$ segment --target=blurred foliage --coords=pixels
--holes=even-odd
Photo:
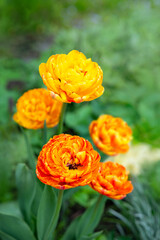
[[[2,33],[7,34],[16,34],[20,35],[27,34],[35,34],[44,32],[44,28],[49,24],[49,28],[53,20],[56,25],[60,20],[61,22],[61,15],[62,5],[61,1],[46,0],[44,4],[44,0],[34,0],[30,1],[24,0],[23,1],[17,0],[9,1],[11,0],[3,0],[0,5],[1,17],[0,16],[1,21],[1,25],[0,26],[2,30]]]
[[[71,204],[75,204],[76,203],[86,208],[91,206],[94,202],[95,204],[96,197],[97,199],[97,194],[92,188],[88,186],[84,186],[84,187],[79,189],[72,197]]]
[[[42,0],[34,0],[30,1],[24,0],[23,1],[17,0],[9,1],[11,0],[4,0],[0,2],[0,13],[1,11],[0,20],[0,24],[1,34],[5,35],[16,35],[14,34],[22,35],[27,34],[32,35],[35,40],[35,34],[44,34],[48,35],[49,31],[55,27],[60,26],[65,26],[69,27],[73,20],[77,20],[82,17],[82,15],[93,13],[100,13],[104,9],[109,10],[113,10],[121,8],[121,4],[126,2],[129,0],[107,0],[109,1],[103,0],[94,0],[96,1],[88,0],[89,1],[83,0],[67,0],[65,1],[61,0],[55,1],[57,0],[46,0],[45,2]]]
[[[13,190],[15,186],[13,181],[11,181],[16,164],[20,162],[24,162],[27,158],[26,147],[23,136],[16,133],[14,129],[12,128],[8,128],[8,131],[12,131],[12,134],[8,135],[6,132],[6,136],[0,139],[0,151],[1,155],[0,168],[0,202],[2,201],[6,201],[13,198],[14,194],[13,195]]]
[[[29,89],[40,87],[41,87],[43,83],[42,82],[38,73],[38,65],[39,65],[36,60],[33,60],[29,63],[26,62],[19,59],[12,59],[2,58],[0,61],[1,82],[0,93],[1,98],[0,99],[0,109],[1,107],[0,123],[6,125],[10,123],[11,121],[13,112],[15,112],[15,104],[17,100],[21,95],[24,92]],[[0,130],[2,130],[4,126],[1,125]],[[39,79],[40,81],[37,80]]]
[[[160,200],[160,187],[159,189],[160,183],[160,161],[157,162],[148,164],[147,166],[144,164],[142,172],[138,178],[141,182],[149,185],[151,190],[151,193],[154,198],[158,200]]]
[[[94,0],[96,1],[88,0],[65,0],[67,1],[59,0],[46,0],[45,2],[42,0],[34,0],[30,1],[24,0],[23,1],[17,0],[9,1],[11,0],[4,0],[0,2],[0,10],[1,14],[0,19],[0,26],[2,34],[9,34],[13,35],[16,34],[20,35],[27,34],[40,34],[44,33],[47,34],[54,27],[61,26],[65,26],[69,27],[72,23],[74,19],[76,25],[80,19],[87,14],[90,14],[96,17],[96,14],[101,14],[102,11],[105,11],[108,15],[110,11],[114,12],[118,12],[122,10],[130,8],[130,5],[132,5],[132,0]],[[159,0],[144,0],[140,1],[148,6],[154,7],[159,4]]]
[[[160,235],[160,210],[158,202],[156,202],[150,193],[150,188],[146,185],[141,184],[137,182],[134,182],[134,190],[132,193],[127,196],[126,201],[114,201],[115,206],[119,209],[111,209],[110,208],[109,213],[116,218],[114,218],[110,219],[108,217],[106,221],[115,222],[118,228],[120,233],[125,236],[127,229],[130,233],[131,239],[138,239],[145,240],[156,239],[158,240]]]

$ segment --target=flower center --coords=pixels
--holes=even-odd
[[[79,163],[77,164],[75,163],[71,164],[69,163],[68,162],[66,166],[70,169],[68,170],[74,170],[78,168],[79,166],[83,166]]]

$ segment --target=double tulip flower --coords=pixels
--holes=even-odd
[[[43,128],[44,126],[44,121],[46,121],[46,124],[48,128],[56,126],[58,124],[62,106],[62,103],[52,98],[50,94],[46,89],[40,88],[38,89],[33,89],[26,92],[19,98],[16,105],[17,107],[17,112],[14,114],[13,119],[20,125],[26,128],[31,129],[36,129]]]
[[[108,155],[112,156],[116,155],[120,153],[126,153],[129,149],[129,142],[131,141],[132,137],[132,132],[131,128],[127,125],[127,123],[120,118],[116,118],[112,116],[108,115],[101,115],[97,120],[93,121],[92,122],[89,127],[90,134],[93,141],[96,146],[103,152]]]
[[[90,142],[81,137],[77,136],[72,136],[68,134],[61,134],[56,136],[55,136],[45,145],[40,153],[38,158],[37,169],[36,173],[38,178],[44,183],[52,186],[59,189],[66,189],[73,188],[79,186],[83,186],[89,184],[92,180],[97,175],[97,171],[100,159],[100,155],[93,148]]]
[[[73,102],[78,103],[85,101],[90,101],[95,99],[99,97],[103,94],[104,90],[102,85],[103,73],[100,67],[96,62],[92,62],[91,59],[87,59],[84,54],[78,51],[74,50],[66,54],[59,54],[53,55],[48,59],[47,63],[40,63],[39,71],[44,83],[51,92],[54,97],[59,101],[69,103]]]
[[[53,127],[58,123],[63,102],[69,103],[73,102],[78,103],[94,100],[103,94],[104,89],[102,85],[103,73],[98,64],[89,59],[87,59],[83,53],[74,50],[67,54],[57,54],[50,57],[46,63],[42,63],[39,68],[40,74],[48,90],[44,89],[37,89],[31,90],[23,94],[19,99],[17,103],[17,112],[13,117],[16,122],[25,128],[34,129],[43,128],[45,120],[47,127]],[[72,136],[68,134],[60,134],[52,138],[43,147],[38,158],[36,170],[37,177],[44,183],[59,189],[67,189],[79,186],[89,185],[95,190],[102,194],[114,199],[121,199],[131,192],[133,187],[130,181],[128,181],[128,173],[122,165],[111,162],[100,163],[100,156],[98,152],[94,150],[90,142],[78,136]],[[132,132],[128,125],[122,119],[113,117],[108,115],[102,115],[97,121],[93,121],[90,126],[90,134],[95,145],[106,154],[113,155],[120,153],[124,153],[128,150]]]

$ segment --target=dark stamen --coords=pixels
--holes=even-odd
[[[65,166],[69,167],[69,170],[72,170],[70,169],[74,170],[78,168],[79,166],[83,166],[81,164],[77,164],[73,163],[75,164],[69,164],[69,163]]]

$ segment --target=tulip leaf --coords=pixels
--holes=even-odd
[[[1,238],[0,239],[3,240],[16,240],[16,239],[3,232],[0,231],[0,236]]]
[[[35,193],[36,188],[35,179],[32,172],[24,163],[19,163],[16,170],[16,182],[18,190],[18,197],[20,208],[24,217],[25,221],[30,224],[31,222],[31,207],[34,199]]]
[[[23,219],[22,213],[21,212],[19,208],[19,205],[17,201],[12,201],[8,202],[5,202],[0,204],[0,213],[11,215],[19,218]]]
[[[54,190],[51,186],[45,185],[45,187],[41,198],[40,203],[38,210],[37,219],[37,225],[38,239],[41,240],[43,239],[45,235],[51,220],[53,215],[54,215],[56,207],[57,199],[57,198],[56,194]]]
[[[79,222],[79,217],[78,217],[73,221],[72,222],[67,229],[63,236],[61,240],[75,240],[75,230],[77,226],[78,220]]]
[[[0,213],[0,236],[2,236],[2,239],[9,240],[15,240],[13,239],[20,240],[36,240],[32,232],[28,226],[23,220],[13,216],[9,215],[7,215]]]
[[[87,234],[92,234],[97,226],[100,220],[104,210],[105,203],[107,199],[106,196],[100,195],[95,203],[86,210],[80,218],[77,226],[76,233],[76,239],[79,240],[85,240],[85,236],[89,235]]]
[[[93,240],[95,238],[99,237],[101,235],[103,231],[99,231],[92,234],[87,235],[89,236],[84,236],[84,239],[89,240]]]
[[[36,217],[37,215],[38,210],[41,198],[45,184],[43,184],[37,177],[36,182],[36,187],[34,199],[33,201],[31,210],[34,216]]]

